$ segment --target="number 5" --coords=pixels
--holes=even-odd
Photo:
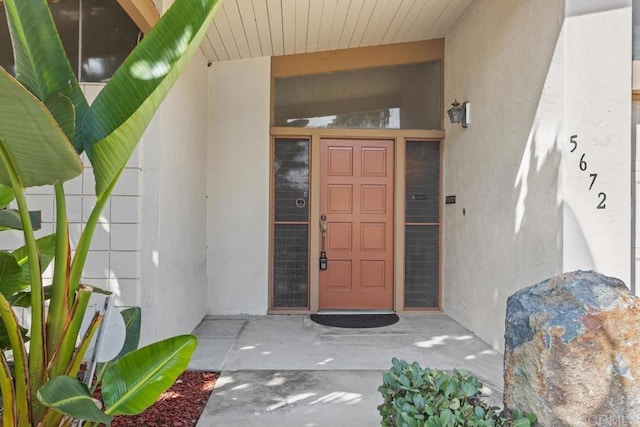
[[[577,135],[572,135],[570,138],[570,143],[574,145],[573,146],[570,152],[573,153],[577,148]]]

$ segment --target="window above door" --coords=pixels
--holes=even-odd
[[[276,78],[274,82],[274,125],[280,127],[304,127],[323,128],[327,127],[348,128],[397,129],[439,129],[441,121],[441,71],[440,60],[417,63],[297,76]]]

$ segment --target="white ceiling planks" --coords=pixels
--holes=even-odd
[[[264,55],[260,38],[258,31],[257,20],[254,11],[253,2],[249,1],[236,1],[235,2],[239,12],[247,41],[250,51],[251,57],[258,57]]]
[[[369,24],[372,14],[377,3],[377,0],[365,0],[362,6],[363,6],[360,13],[355,27],[352,34],[349,46],[351,48],[360,47],[363,36],[366,29]]]
[[[324,0],[323,5],[322,13],[319,18],[321,19],[317,51],[324,51],[329,50],[329,40],[331,33],[334,29],[335,15],[338,0]],[[312,17],[312,19],[316,19],[319,17]]]
[[[470,7],[474,0],[224,0],[207,34],[202,50],[210,62],[264,56],[275,56],[415,41],[443,37],[446,33]]]
[[[335,11],[335,17],[333,23],[333,28],[329,37],[329,41],[328,50],[337,50],[339,47],[341,37],[342,38],[346,21],[348,9],[349,9],[350,0],[338,0]]]
[[[431,32],[433,34],[438,34],[454,26],[455,24],[464,13],[472,4],[473,0],[463,0],[465,1],[460,1],[455,5],[451,5],[440,20],[435,24]]]
[[[386,0],[384,1],[378,1],[372,15],[361,42],[361,46],[368,46],[377,45],[382,38],[384,32],[389,25],[388,24],[394,15],[392,7],[397,3],[397,0]]]
[[[252,4],[262,53],[263,56],[269,56],[273,55],[273,51],[268,13],[267,5],[265,0],[252,0],[251,3]],[[241,3],[249,3],[246,1],[241,1]]]
[[[381,44],[390,44],[395,42],[397,33],[409,22],[411,17],[410,13],[415,5],[420,2],[416,0],[404,0],[398,5],[396,13],[393,19],[382,38]]]
[[[350,47],[351,40],[361,11],[364,0],[350,0],[348,9],[346,13],[346,17],[339,43],[338,49],[345,49]]]
[[[282,14],[282,0],[267,0],[267,7],[270,31],[273,51],[273,55],[276,56],[284,55],[284,36]],[[243,2],[247,0],[239,0]]]
[[[320,30],[320,21],[319,17],[322,15],[323,5],[323,0],[318,0],[312,1],[306,0],[309,2],[309,6],[307,30],[307,40],[305,53],[318,51],[318,42]]]
[[[216,56],[218,61],[225,61],[230,59],[220,35],[216,25],[212,24],[208,30],[206,40],[202,43],[209,43]],[[214,62],[216,61],[216,58],[211,57],[207,57],[209,61]],[[203,52],[207,55],[207,48],[203,48]]]
[[[214,24],[219,34],[229,59],[233,60],[236,59],[240,59],[240,53],[237,45],[232,31],[230,22],[227,17],[224,7],[222,7],[218,10],[217,15],[224,17],[224,19],[214,20]]]
[[[229,23],[232,35],[239,52],[240,58],[244,58],[251,57],[251,51],[249,47],[248,39],[243,21],[241,17],[237,2],[235,1],[228,1],[223,3],[222,7]],[[246,17],[247,21],[249,21],[251,17]],[[250,27],[250,25],[245,26]]]
[[[295,32],[296,28],[296,0],[281,0],[283,32],[284,54],[287,55],[295,54],[295,48],[296,36]]]
[[[295,0],[295,54],[304,53],[307,51],[307,34],[309,15],[309,0]]]

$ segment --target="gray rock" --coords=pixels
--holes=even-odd
[[[640,304],[621,281],[595,272],[577,271],[556,276],[513,294],[507,301],[505,344],[504,404],[506,409],[536,413],[540,425],[552,427],[569,426],[640,426]]]

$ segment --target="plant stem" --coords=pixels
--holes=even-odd
[[[68,275],[69,269],[69,253],[70,255],[68,223],[66,212],[66,203],[63,184],[57,182],[54,186],[56,202],[56,235],[54,271],[52,287],[52,292],[46,324],[47,349],[51,350],[55,349],[59,342],[69,311],[68,293],[69,287]]]
[[[14,184],[14,189],[22,222],[29,262],[32,301],[31,308],[31,325],[29,359],[29,384],[30,388],[32,417],[38,419],[44,408],[36,398],[36,392],[46,381],[45,368],[46,352],[44,334],[44,299],[41,275],[40,256],[29,215],[24,192],[17,189]]]
[[[13,352],[15,376],[16,417],[19,425],[31,426],[31,414],[29,409],[31,401],[30,397],[29,378],[29,367],[27,363],[27,356],[24,341],[21,336],[19,324],[14,312],[9,303],[4,295],[0,294],[0,317],[5,325]]]
[[[43,285],[41,279],[41,269],[39,252],[34,234],[32,223],[30,218],[23,185],[18,174],[11,156],[4,145],[4,140],[0,138],[0,158],[4,163],[15,194],[22,223],[25,242],[28,254],[32,304],[31,311],[31,334],[28,369],[25,365],[25,373],[28,373],[29,379],[28,386],[30,390],[31,416],[35,419],[43,412],[44,408],[36,398],[36,392],[44,383],[46,379],[45,364],[45,356],[44,321],[43,317],[44,309]]]
[[[10,368],[8,364],[3,350],[0,354],[1,369],[0,370],[0,390],[2,394],[3,426],[11,426],[15,425],[16,407],[16,401],[15,390],[11,373]]]
[[[78,290],[73,307],[71,309],[67,322],[64,327],[62,336],[58,345],[51,357],[51,361],[49,365],[49,377],[55,377],[65,374],[73,356],[76,346],[76,340],[90,299],[92,294],[92,288],[88,286],[83,286]]]

